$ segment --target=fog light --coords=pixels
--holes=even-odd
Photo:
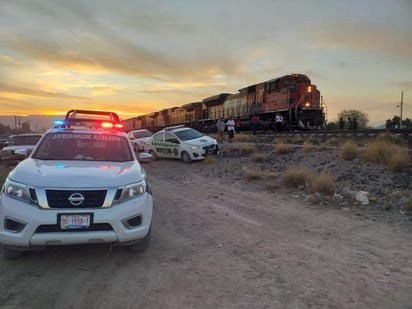
[[[27,224],[23,223],[7,218],[5,220],[5,229],[9,231],[11,231],[17,233],[22,231],[26,225]]]
[[[123,221],[123,223],[125,227],[130,229],[131,228],[137,227],[137,226],[141,225],[142,221],[141,215],[137,215],[129,218]]]

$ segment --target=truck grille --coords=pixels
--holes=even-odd
[[[47,201],[50,208],[60,208],[58,209],[73,208],[79,209],[86,208],[98,208],[102,207],[106,196],[106,190],[46,190]],[[74,205],[70,203],[69,199],[72,195],[77,193],[80,194],[85,198],[79,205]]]

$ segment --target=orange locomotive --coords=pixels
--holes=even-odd
[[[324,127],[325,117],[324,106],[320,92],[307,76],[302,74],[291,74],[242,88],[235,94],[223,93],[206,98],[200,102],[196,102],[128,119],[124,121],[125,129],[130,130],[145,128],[156,131],[166,126],[183,124],[206,132],[215,130],[215,123],[219,117],[227,118],[230,116],[241,119],[241,130],[250,130],[250,119],[255,113],[261,121],[259,129],[270,130],[275,130],[275,115],[279,113],[282,117],[282,128],[286,130],[293,129],[318,129]]]

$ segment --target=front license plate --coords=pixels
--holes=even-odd
[[[91,218],[90,214],[73,214],[67,215],[63,214],[61,215],[60,216],[60,225],[61,229],[85,229],[89,227],[91,222]]]

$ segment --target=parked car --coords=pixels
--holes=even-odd
[[[121,129],[122,125],[113,112],[78,110],[72,110],[67,113],[65,120],[57,123],[55,128],[49,130],[45,133],[32,153],[12,170],[5,181],[0,194],[0,242],[3,255],[7,258],[16,258],[24,251],[50,246],[101,243],[128,246],[133,252],[140,252],[147,249],[150,242],[153,202],[151,190],[145,171],[138,161],[125,132]],[[142,158],[150,158],[148,154],[142,154]],[[86,118],[90,115],[95,116],[93,120]],[[24,149],[19,149],[19,153],[23,154]]]
[[[16,150],[21,149],[25,149],[30,152],[32,151],[42,136],[42,134],[35,134],[30,133],[28,134],[20,134],[11,136],[7,143],[5,147],[0,150],[0,157],[1,161],[7,165],[13,165],[17,164],[19,160],[24,159],[16,153]]]
[[[152,136],[152,132],[146,129],[138,129],[140,130],[136,130],[128,132],[128,135],[133,146],[135,151],[142,151],[144,150],[144,146],[150,138]]]
[[[217,154],[218,150],[218,145],[215,139],[205,135],[194,129],[182,126],[166,128],[156,133],[149,139],[145,145],[145,151],[152,155],[152,159],[161,158],[171,158],[182,159],[184,162],[189,163],[193,160],[202,160],[211,154]]]
[[[7,142],[10,136],[10,134],[0,134],[0,149],[1,149],[7,145]]]

